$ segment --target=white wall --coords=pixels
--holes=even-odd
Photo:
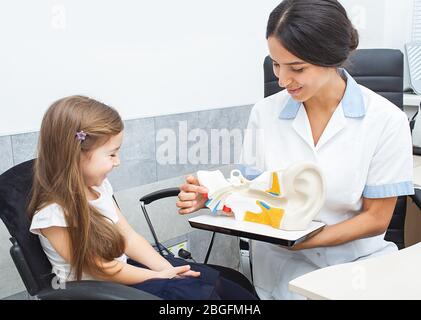
[[[343,5],[347,11],[355,26],[358,30],[360,35],[360,43],[359,48],[393,48],[398,49],[404,52],[404,47],[405,43],[410,42],[412,33],[412,19],[414,0],[339,0]],[[404,82],[405,89],[409,87],[409,74],[407,66],[406,57],[404,60],[405,65]]]
[[[262,60],[266,54],[265,27],[268,14],[279,1],[229,0],[128,1],[80,0],[63,1],[27,0],[1,1],[0,8],[1,51],[0,56],[0,135],[34,130],[38,130],[43,112],[54,100],[63,96],[80,93],[98,98],[116,107],[125,119],[221,107],[251,104],[263,96]]]
[[[44,110],[55,100],[63,96],[74,94],[85,94],[99,99],[116,107],[125,119],[247,104],[251,104],[263,97],[263,84],[262,61],[267,52],[264,35],[268,14],[278,4],[279,0],[256,1],[252,0],[164,0],[158,1],[130,0],[3,0],[0,4],[0,135],[38,130]],[[391,47],[402,48],[410,29],[412,0],[342,0],[350,15],[359,25],[361,36],[361,47]]]
[[[343,5],[347,11],[349,16],[360,33],[360,48],[397,48],[403,50],[405,42],[410,41],[411,33],[413,0],[339,0]]]

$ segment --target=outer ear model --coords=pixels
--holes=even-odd
[[[197,175],[200,183],[209,189],[209,199],[205,205],[214,213],[220,210],[232,210],[236,220],[265,224],[284,230],[305,230],[313,219],[318,213],[323,204],[325,195],[323,177],[318,167],[311,163],[298,163],[285,170],[264,172],[252,181],[245,179],[238,170],[232,170],[230,179],[225,179],[220,171],[198,171]]]
[[[285,196],[288,200],[287,204],[285,209],[287,213],[284,218],[282,228],[286,230],[302,230],[306,229],[312,220],[316,217],[324,203],[325,199],[325,185],[323,176],[320,170],[315,164],[305,162],[307,163],[299,163],[291,166],[283,173],[283,180],[285,191]]]

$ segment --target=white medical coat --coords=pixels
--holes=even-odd
[[[264,99],[256,104],[251,111],[240,162],[244,176],[250,176],[255,169],[263,171],[284,169],[294,163],[301,161],[309,161],[318,165],[323,173],[326,185],[326,200],[317,218],[328,225],[335,224],[353,217],[361,212],[363,198],[382,198],[413,194],[413,169],[412,144],[409,125],[406,114],[386,99],[372,91],[358,84],[344,69],[339,69],[347,82],[345,93],[315,147],[309,121],[303,104],[295,101],[285,90]],[[288,282],[301,275],[319,268],[398,250],[395,244],[384,240],[384,234],[357,240],[337,246],[291,251],[272,244],[252,240],[253,279],[258,293],[264,299],[277,299],[300,298],[288,291]]]

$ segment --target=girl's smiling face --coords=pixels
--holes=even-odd
[[[88,153],[82,153],[81,164],[82,172],[87,186],[100,186],[109,173],[116,167],[120,165],[119,151],[122,143],[123,135],[123,131],[118,134],[110,137],[110,138],[106,143],[99,147]]]
[[[273,70],[278,79],[279,86],[286,88],[293,99],[300,102],[305,102],[317,94],[330,80],[333,72],[335,72],[335,68],[318,66],[310,64],[295,56],[287,50],[277,38],[270,36],[268,39],[268,45],[271,58],[273,62]]]

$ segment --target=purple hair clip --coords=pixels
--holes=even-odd
[[[78,141],[84,141],[86,138],[87,134],[82,130],[83,131],[80,131],[76,133],[76,137]]]

